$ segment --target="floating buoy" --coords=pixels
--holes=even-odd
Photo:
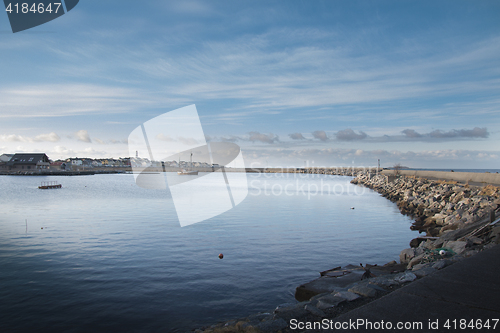
[[[439,253],[441,256],[445,256],[447,253],[448,252],[444,250],[440,250]]]
[[[224,257],[222,253],[221,253],[218,255],[219,259],[223,259],[223,257]]]
[[[43,227],[40,228],[43,229]]]
[[[356,208],[352,207],[349,209],[353,210]]]

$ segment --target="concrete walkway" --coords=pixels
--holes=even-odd
[[[337,323],[337,328],[342,324],[346,327],[347,322],[350,326],[346,329],[340,329],[340,331],[367,332],[463,332],[500,332],[500,244],[492,248],[443,269],[431,275],[418,280],[381,298],[333,319],[333,323]],[[402,323],[408,329],[396,329],[398,322]],[[366,321],[361,325],[354,327],[352,322],[361,323],[362,320]],[[484,326],[489,318],[489,328],[479,325],[480,321]],[[339,331],[339,329],[326,329],[325,331]],[[449,328],[444,327],[448,320]],[[392,329],[390,329],[388,322],[392,323]],[[372,326],[365,322],[371,322]]]

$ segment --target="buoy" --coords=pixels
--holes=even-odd
[[[448,252],[444,250],[440,250],[439,253],[441,256],[445,256],[447,253]]]
[[[354,210],[356,208],[352,207],[350,209]]]
[[[224,257],[222,253],[221,253],[218,255],[219,259],[223,259],[223,257]]]

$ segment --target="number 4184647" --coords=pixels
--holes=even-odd
[[[479,319],[475,320],[469,320],[464,319],[456,320],[458,319],[450,320],[448,319],[443,326],[444,328],[456,330],[458,329],[462,330],[467,329],[475,329],[479,330],[484,329],[491,329],[495,330],[500,319],[490,319],[484,320]]]
[[[37,3],[39,4],[33,3],[30,8],[29,3],[14,3],[16,4],[9,3],[6,9],[6,11],[10,14],[14,12],[16,14],[21,13],[25,14],[30,13],[41,14],[45,12],[57,14],[62,4],[63,3],[50,3],[45,7],[44,3]]]

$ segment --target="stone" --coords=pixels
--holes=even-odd
[[[274,313],[278,313],[286,311],[291,308],[296,307],[294,306],[298,303],[284,303],[279,305],[275,308]]]
[[[469,257],[474,255],[480,252],[479,250],[475,249],[473,250],[468,250],[464,251],[463,255],[465,256],[463,257]]]
[[[325,317],[326,315],[323,311],[309,304],[305,306],[305,310],[312,314],[313,315],[320,317]]]
[[[411,259],[409,263],[408,264],[407,269],[410,269],[414,266],[420,263],[423,259],[425,255],[424,253],[421,254]]]
[[[475,237],[470,237],[466,239],[467,245],[467,247],[472,247],[474,245],[480,245],[484,242],[483,241],[481,238]]]
[[[376,291],[387,292],[387,290],[383,288],[376,284],[369,282],[369,285],[368,283],[367,287],[375,289]]]
[[[327,295],[329,296],[325,296],[318,299],[318,302],[316,306],[317,308],[322,310],[335,307],[336,306],[341,303],[346,301],[344,298],[332,295]]]
[[[295,297],[298,301],[306,301],[310,299],[314,296],[318,294],[325,293],[330,293],[343,290],[349,285],[356,282],[360,281],[363,273],[365,272],[363,268],[358,266],[354,266],[353,265],[351,269],[350,266],[346,266],[346,271],[349,271],[349,273],[342,276],[336,277],[322,276],[317,279],[311,281],[300,286],[296,288]]]
[[[393,276],[394,275],[389,275],[385,276],[381,276],[370,279],[370,282],[368,283],[384,287],[390,287],[390,286],[398,284],[398,283],[394,281]]]
[[[395,281],[401,284],[403,283],[415,281],[413,280],[417,279],[417,276],[411,272],[407,271],[408,272],[403,273],[399,276],[395,277]]]
[[[352,301],[353,301],[357,299],[361,297],[360,296],[354,293],[347,291],[341,291],[343,292],[338,292],[334,294],[334,296],[343,298],[344,299],[349,302]]]
[[[373,288],[371,288],[366,285],[360,285],[358,284],[347,290],[350,292],[355,293],[362,296],[369,297],[375,297],[377,293],[375,289]]]
[[[302,303],[298,303],[293,306],[276,309],[274,312],[274,319],[282,318],[283,319],[288,321],[289,320],[293,318],[299,318],[304,316],[308,313],[305,309],[305,302],[300,302]]]
[[[412,267],[412,271],[414,271],[422,269],[427,267],[431,267],[431,264],[429,263],[422,263],[418,264]]]
[[[312,301],[316,300],[320,298],[331,294],[330,292],[325,292],[314,296],[309,300]]]
[[[284,319],[280,318],[279,319],[266,321],[262,322],[255,326],[257,328],[261,331],[266,332],[272,332],[284,329],[284,328],[288,327],[288,323]]]
[[[437,271],[435,268],[431,267],[426,267],[413,271],[414,274],[419,278],[429,275]]]
[[[395,260],[393,260],[384,265],[384,267],[390,267],[398,264],[397,263]]]
[[[452,262],[450,260],[444,259],[435,262],[432,267],[435,269],[439,270],[450,265]]]
[[[409,244],[411,248],[415,248],[419,246],[420,244],[421,243],[426,240],[423,238],[415,238],[411,240]]]
[[[399,256],[400,257],[400,261],[403,265],[403,263],[408,263],[414,256],[415,258],[415,250],[412,248],[408,248],[410,249],[406,249],[402,250]]]
[[[462,241],[450,241],[448,242],[443,246],[450,249],[457,254],[463,253],[466,247],[467,243],[468,242]]]

